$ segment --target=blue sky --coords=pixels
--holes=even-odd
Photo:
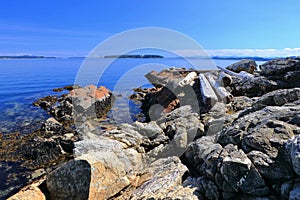
[[[187,35],[195,40],[212,54],[228,55],[233,54],[284,54],[300,54],[300,0],[294,0],[277,1],[271,0],[249,0],[245,1],[229,0],[224,1],[210,0],[205,1],[197,0],[178,1],[158,0],[127,0],[110,1],[98,0],[91,1],[73,0],[53,0],[49,1],[31,0],[9,0],[1,2],[0,13],[0,55],[30,54],[64,56],[79,56],[86,55],[99,43],[113,35],[129,29],[144,27],[159,27],[172,29]],[[196,52],[185,50],[186,54],[196,54]]]

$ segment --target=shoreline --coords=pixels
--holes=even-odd
[[[149,118],[147,122],[137,122],[119,125],[115,128],[100,131],[95,124],[88,122],[90,105],[80,100],[78,104],[73,104],[68,95],[81,99],[82,96],[89,96],[88,91],[92,88],[98,95],[95,102],[99,102],[96,117],[104,116],[111,104],[111,94],[104,88],[89,86],[82,88],[72,88],[69,94],[61,99],[57,107],[51,99],[42,99],[39,104],[53,116],[46,121],[40,134],[34,135],[27,141],[43,145],[51,143],[58,151],[53,154],[48,154],[54,150],[50,148],[40,155],[54,155],[54,163],[58,162],[61,155],[70,156],[70,161],[60,164],[52,170],[43,182],[49,191],[51,198],[77,197],[88,198],[116,199],[161,198],[166,197],[196,199],[200,198],[217,199],[244,198],[248,197],[291,198],[299,190],[297,178],[300,174],[298,167],[299,155],[297,143],[300,134],[299,121],[300,91],[299,78],[300,58],[281,60],[272,60],[262,65],[261,71],[245,74],[253,65],[253,61],[235,63],[227,68],[236,75],[229,75],[231,83],[227,85],[220,75],[220,71],[196,71],[177,69],[167,69],[160,72],[149,72],[146,76],[155,87],[151,89],[137,90],[135,98],[142,101],[144,114]],[[35,192],[43,196],[43,192],[39,189],[40,185],[26,186],[35,190],[22,190],[17,196]],[[226,102],[220,100],[222,94],[228,92],[234,97]],[[71,131],[72,119],[77,123],[77,133]],[[63,187],[72,181],[76,182],[68,189]],[[272,188],[276,184],[283,188],[277,191]],[[75,105],[76,119],[71,111]],[[243,78],[238,78],[241,74],[248,75]],[[199,76],[209,80],[204,82]],[[219,93],[218,88],[226,88]],[[164,187],[155,189],[159,184]],[[31,155],[29,151],[22,155]],[[219,80],[223,81],[221,86]],[[65,179],[61,180],[62,175]]]

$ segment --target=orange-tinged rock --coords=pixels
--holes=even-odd
[[[20,191],[14,195],[7,199],[10,200],[46,200],[46,198],[45,196],[40,189],[36,186],[31,186],[25,189]]]

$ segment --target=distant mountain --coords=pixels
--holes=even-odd
[[[283,59],[287,57],[266,57],[250,56],[210,56],[212,57],[207,56],[203,57],[205,56],[193,56],[191,57],[187,57],[185,58],[192,59],[207,59],[224,60],[238,60],[249,59],[257,61],[267,61],[275,59]]]
[[[159,55],[152,55],[148,54],[150,55],[112,55],[104,56],[104,58],[164,58],[163,56]]]
[[[277,58],[281,58],[279,57],[264,57],[248,56],[240,56],[242,57],[236,56],[213,56],[210,58],[218,60],[236,60],[249,59],[257,61],[267,61]]]
[[[17,56],[0,56],[0,59],[36,59],[51,58],[58,58],[56,57],[43,56],[27,55],[19,55]]]

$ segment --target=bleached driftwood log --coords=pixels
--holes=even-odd
[[[197,74],[194,72],[190,72],[184,79],[179,82],[179,86],[183,87],[187,85],[191,85],[191,87],[194,83],[194,81],[197,77]]]
[[[219,100],[227,104],[228,103],[232,101],[233,99],[233,95],[229,92],[227,91],[225,87],[221,86],[220,84],[213,75],[209,73],[205,73],[205,76],[210,83],[219,98]]]
[[[215,104],[218,100],[218,98],[214,91],[209,82],[205,76],[204,74],[199,74],[200,85],[201,95],[202,93],[203,103],[204,103],[206,107],[211,107],[215,105]]]
[[[217,81],[220,85],[221,86],[226,87],[232,84],[233,81],[231,76],[230,75],[225,73],[226,72],[221,71],[217,80]]]
[[[238,73],[236,73],[227,69],[223,68],[219,66],[217,66],[217,68],[226,73],[232,76],[234,76],[238,78],[246,80],[250,80],[254,79],[254,76],[251,74],[247,72],[243,71],[242,71]]]

